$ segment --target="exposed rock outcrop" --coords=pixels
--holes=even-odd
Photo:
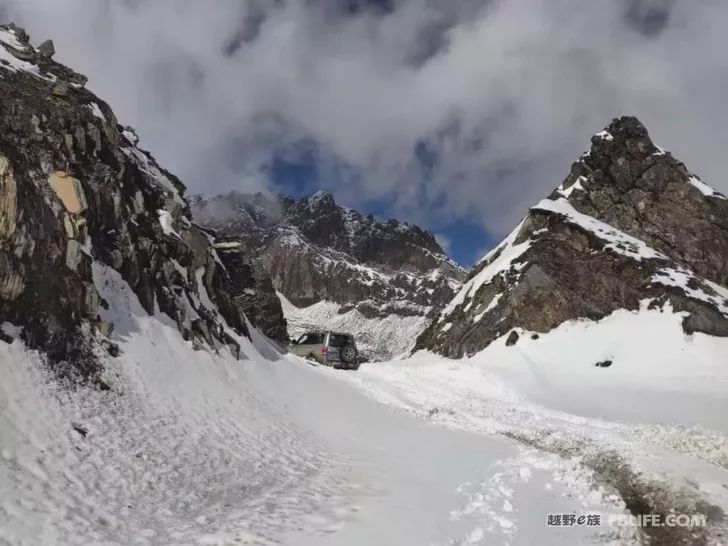
[[[114,348],[103,338],[113,328],[99,319],[99,308],[104,305],[94,283],[94,269],[109,267],[119,272],[149,314],[163,312],[173,319],[185,338],[213,350],[226,346],[236,353],[239,349],[235,336],[247,334],[245,313],[232,294],[241,289],[233,264],[223,265],[215,250],[213,237],[193,224],[180,180],[158,166],[150,155],[136,146],[137,137],[119,124],[109,106],[84,88],[86,78],[51,60],[52,44],[35,49],[22,28],[0,26],[0,324],[6,321],[22,328],[22,336],[28,345],[46,352],[55,370],[89,376],[95,374],[98,351],[105,346],[113,354]]]
[[[282,344],[287,344],[289,340],[286,320],[283,314],[280,300],[277,296],[270,278],[264,270],[254,266],[254,261],[250,259],[250,253],[241,242],[232,240],[218,242],[215,247],[220,258],[228,270],[233,273],[231,279],[230,294],[252,324],[268,337]]]
[[[55,55],[55,48],[54,44],[52,40],[46,40],[38,46],[38,52],[45,57],[50,58]]]
[[[689,172],[684,165],[653,144],[641,123],[631,116],[614,120],[609,127],[592,138],[592,147],[573,166],[563,185],[532,209],[511,235],[476,266],[460,292],[418,340],[417,348],[427,348],[455,358],[476,353],[513,329],[545,333],[568,320],[580,318],[598,320],[619,309],[637,310],[646,299],[652,307],[684,313],[683,328],[686,333],[701,332],[718,336],[728,335],[728,200]]]

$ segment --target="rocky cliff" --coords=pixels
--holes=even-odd
[[[0,323],[4,340],[19,334],[28,346],[45,351],[53,368],[64,374],[95,375],[98,351],[114,353],[117,349],[105,339],[114,326],[99,319],[99,308],[107,305],[96,291],[104,270],[113,269],[125,280],[148,314],[163,313],[171,318],[185,337],[202,349],[239,351],[236,337],[248,334],[242,301],[253,281],[237,272],[240,261],[220,259],[212,235],[193,224],[181,181],[163,169],[139,146],[133,130],[120,125],[109,106],[85,88],[86,78],[52,60],[53,48],[49,41],[35,48],[22,28],[0,25]]]
[[[330,193],[319,192],[297,201],[291,198],[253,194],[230,194],[196,202],[193,208],[196,220],[232,242],[238,242],[258,257],[258,267],[270,275],[275,288],[284,298],[293,336],[308,328],[327,328],[353,330],[363,344],[379,358],[385,358],[409,349],[413,340],[429,318],[435,315],[455,295],[465,274],[461,268],[447,258],[432,234],[413,225],[395,220],[380,221],[337,204]],[[389,319],[388,328],[393,327],[392,317],[399,317],[403,335],[395,339],[381,333],[382,320]]]
[[[430,349],[454,358],[474,354],[508,333],[508,344],[517,343],[519,335],[545,333],[571,319],[600,320],[618,309],[637,310],[644,304],[672,313],[681,313],[685,333],[701,332],[716,336],[728,336],[728,200],[694,175],[670,154],[653,144],[644,126],[633,117],[618,118],[592,138],[592,148],[580,157],[563,183],[548,197],[530,209],[527,215],[509,236],[474,268],[460,292],[419,338],[416,347]]]

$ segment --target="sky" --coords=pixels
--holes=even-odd
[[[366,213],[407,220],[432,230],[454,258],[467,266],[509,232],[530,207],[559,184],[592,136],[619,114],[638,115],[658,145],[669,150],[710,185],[728,193],[725,171],[728,145],[728,36],[724,31],[728,2],[715,0],[257,0],[206,2],[196,0],[0,0],[0,18],[25,26],[35,44],[52,37],[58,60],[89,76],[89,87],[112,106],[121,122],[135,127],[145,148],[186,183],[190,193],[215,194],[230,191],[280,191],[300,196],[321,189],[332,191],[339,202]]]

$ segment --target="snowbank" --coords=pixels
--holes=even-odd
[[[646,301],[639,312],[619,311],[600,321],[571,321],[544,335],[521,332],[516,346],[506,347],[505,336],[472,358],[455,361],[422,351],[407,360],[361,366],[360,372],[346,377],[378,401],[430,421],[458,429],[511,437],[546,451],[560,454],[595,471],[595,482],[642,499],[655,510],[698,512],[700,506],[712,506],[717,514],[728,510],[728,437],[728,361],[728,340],[699,334],[686,336],[681,329],[682,314],[649,309]],[[715,521],[711,533],[725,533],[725,521]]]

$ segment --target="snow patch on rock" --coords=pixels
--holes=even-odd
[[[556,200],[544,199],[531,209],[552,212],[563,216],[570,222],[594,234],[606,242],[605,247],[616,252],[637,260],[650,259],[660,259],[667,260],[668,258],[650,247],[643,241],[627,234],[610,225],[600,221],[588,215],[578,212],[566,199],[560,198]]]
[[[443,311],[441,317],[445,317],[458,307],[464,303],[466,299],[473,294],[483,285],[488,283],[495,277],[508,271],[517,259],[530,248],[532,243],[530,239],[515,245],[515,241],[521,230],[523,223],[521,222],[502,243],[492,250],[479,263],[490,262],[473,277],[467,281],[453,299]]]
[[[726,198],[725,196],[707,184],[702,182],[697,176],[693,175],[688,180],[689,184],[701,191],[705,196],[712,197],[725,200]]]
[[[157,211],[159,218],[159,222],[162,229],[165,235],[171,235],[175,236],[179,238],[180,237],[176,230],[173,227],[174,220],[170,212],[162,209],[158,209]]]

